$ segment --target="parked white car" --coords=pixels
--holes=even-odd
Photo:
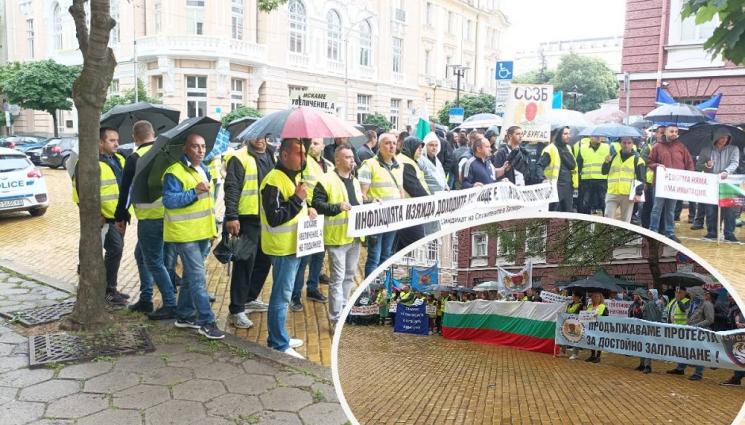
[[[46,184],[41,172],[28,158],[24,153],[16,150],[0,147],[0,212],[15,211],[27,211],[33,216],[42,216],[46,211],[49,204]]]

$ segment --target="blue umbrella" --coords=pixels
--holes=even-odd
[[[579,133],[580,136],[593,136],[614,138],[631,137],[635,138],[642,137],[641,131],[633,127],[615,123],[607,123],[586,128]]]
[[[672,125],[683,128],[687,128],[695,124],[708,121],[708,118],[701,110],[694,106],[680,103],[662,105],[654,109],[647,114],[643,119],[653,122],[657,124]]]
[[[205,156],[204,161],[207,162],[211,161],[214,158],[225,153],[230,145],[230,132],[224,128],[220,128],[214,143],[212,150]]]

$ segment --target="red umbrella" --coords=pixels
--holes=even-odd
[[[308,138],[341,137],[353,137],[363,135],[359,130],[332,115],[326,113],[312,108],[300,106],[292,110],[287,117],[280,135],[281,138]]]

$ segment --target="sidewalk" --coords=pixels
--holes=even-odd
[[[117,321],[145,324],[156,347],[156,352],[119,357],[100,357],[92,361],[75,364],[49,364],[46,368],[28,369],[28,335],[54,331],[56,324],[25,329],[0,318],[0,425],[28,424],[177,424],[284,424],[348,424],[332,386],[330,370],[308,361],[298,360],[261,346],[230,335],[224,341],[208,341],[192,331],[177,329],[165,323],[147,322],[138,315],[120,311],[114,313]],[[0,310],[7,311],[44,305],[69,297],[67,293],[20,275],[0,270]]]

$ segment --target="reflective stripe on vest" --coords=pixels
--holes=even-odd
[[[214,186],[212,185],[209,193],[204,192],[197,195],[197,200],[189,205],[183,207],[164,210],[164,242],[184,243],[210,239],[217,236],[217,231],[212,192]],[[170,166],[165,172],[163,178],[169,174],[178,179],[184,192],[194,189],[202,180],[200,174],[194,169],[179,161]]]
[[[265,254],[275,256],[282,256],[295,255],[297,248],[297,224],[300,217],[306,217],[308,213],[307,203],[303,203],[303,208],[297,215],[290,220],[274,227],[269,225],[262,203],[260,216],[261,226],[261,249]],[[280,201],[285,202],[293,195],[300,180],[300,173],[296,174],[294,182],[283,172],[275,168],[268,173],[261,183],[260,189],[262,190],[268,185],[278,188]]]
[[[591,303],[587,308],[587,310],[591,312],[595,311],[598,317],[603,316],[603,312],[604,313],[606,308],[605,304],[601,304],[596,307],[594,307]]]
[[[425,176],[423,171],[416,161],[413,160],[404,154],[402,152],[396,156],[396,159],[403,168],[403,164],[408,164],[412,166],[416,172],[417,177],[421,184],[424,189],[429,193],[429,191]],[[411,197],[407,192],[406,195],[407,197]]]
[[[610,153],[610,149],[609,145],[605,143],[601,143],[596,151],[589,146],[584,146],[580,148],[580,155],[583,161],[583,166],[581,172],[581,180],[602,180],[607,179],[607,176],[603,175],[601,171],[605,159]]]
[[[377,157],[373,157],[363,162],[362,169],[367,168],[370,174],[371,183],[367,195],[368,199],[384,200],[401,199],[402,195],[403,173],[403,167],[399,164],[397,168],[389,170],[383,167],[379,162]]]
[[[234,155],[240,162],[244,169],[244,180],[238,207],[238,215],[259,215],[259,209],[260,199],[259,195],[258,168],[255,158],[249,154],[246,147],[244,147],[234,154]]]
[[[133,205],[135,214],[138,220],[148,220],[163,219],[164,215],[164,208],[162,202],[162,197],[158,197],[154,202],[148,203],[134,203]],[[147,145],[138,147],[135,152],[141,159],[146,153],[150,151],[153,145],[149,144]]]
[[[640,164],[644,165],[644,161],[640,158],[634,155],[632,155],[623,162],[620,154],[616,154],[611,163],[609,172],[607,176],[608,182],[607,194],[624,195],[628,196],[631,192],[633,183],[636,177],[634,163]]]
[[[566,312],[570,314],[577,314],[579,311],[581,307],[581,303],[572,303],[574,304],[569,304],[567,307]]]
[[[324,228],[323,232],[324,240],[324,244],[330,246],[338,246],[350,244],[355,238],[347,236],[349,214],[348,211],[343,211],[339,214],[334,216],[326,216],[324,223]],[[328,172],[321,183],[328,196],[328,204],[340,204],[343,202],[350,202],[346,186],[336,172]],[[362,193],[359,181],[352,176],[355,195],[359,203],[362,201]]]
[[[668,303],[667,309],[669,319],[672,324],[683,325],[687,325],[687,312],[682,310],[679,306],[679,304],[676,299],[674,299]],[[684,304],[688,304],[690,300],[687,298],[685,298],[680,301]]]
[[[107,219],[114,219],[119,197],[119,186],[117,182],[115,173],[109,164],[103,161],[99,160],[100,180],[100,189],[99,193],[101,206],[101,215]],[[72,194],[73,202],[79,203],[79,195],[77,191],[77,186],[76,181],[77,177],[75,174],[72,180],[73,190]],[[125,160],[122,155],[115,153],[114,155],[123,170]]]
[[[544,176],[549,180],[557,181],[558,179],[561,160],[558,150],[555,144],[551,143],[542,151],[549,154],[550,161],[544,170]],[[578,186],[578,175],[576,167],[571,171],[572,185],[576,189]]]
[[[327,163],[327,172],[324,172],[323,168],[318,164],[317,160],[308,154],[306,157],[306,166],[302,177],[308,188],[307,200],[309,204],[312,200],[314,188],[325,175],[334,168]],[[326,162],[326,160],[321,156],[322,161]]]

